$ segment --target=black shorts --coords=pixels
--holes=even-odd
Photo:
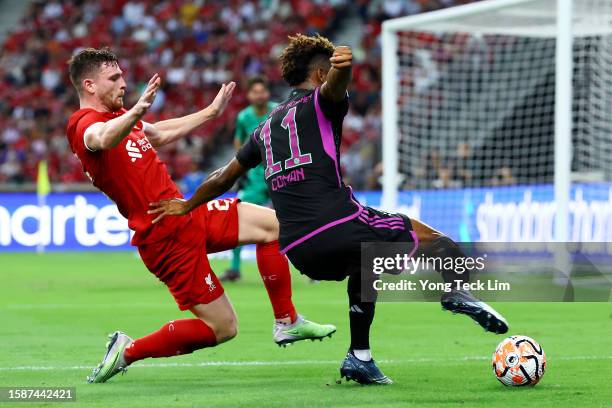
[[[361,244],[365,242],[416,242],[417,238],[409,218],[403,214],[395,213],[389,213],[364,206],[362,213],[354,219],[328,229],[314,236],[288,251],[286,255],[295,267],[303,274],[315,280],[331,280],[340,281],[354,273],[359,273],[361,262]]]

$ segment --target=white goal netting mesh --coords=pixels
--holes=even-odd
[[[549,184],[553,182],[554,170],[556,17],[556,0],[538,0],[483,13],[426,23],[397,32],[399,72],[398,107],[400,189],[417,189]],[[575,181],[612,181],[612,0],[573,0],[573,87],[572,176]]]

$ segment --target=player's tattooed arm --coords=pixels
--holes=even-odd
[[[161,200],[157,202],[149,204],[150,208],[147,214],[158,214],[152,223],[157,223],[167,215],[173,215],[178,216],[186,214],[201,205],[215,198],[228,191],[240,177],[244,175],[249,169],[243,166],[235,157],[225,166],[212,172],[208,178],[200,185],[193,196],[188,200],[181,199],[177,198]]]
[[[146,136],[154,147],[158,147],[175,141],[187,135],[203,124],[220,116],[224,111],[228,105],[236,85],[234,81],[223,85],[211,104],[205,108],[195,113],[178,118],[170,119],[146,125],[145,130]]]
[[[118,145],[131,131],[134,126],[147,111],[155,99],[156,93],[161,83],[159,75],[155,74],[150,80],[145,90],[135,105],[124,114],[106,122],[102,122],[94,123],[86,129],[84,136],[85,143],[88,149],[95,151],[109,149]]]
[[[348,85],[351,79],[352,59],[352,52],[350,47],[346,46],[340,46],[335,48],[334,52],[330,60],[332,66],[327,75],[325,83],[321,87],[321,94],[327,99],[336,102],[343,100],[345,98]]]

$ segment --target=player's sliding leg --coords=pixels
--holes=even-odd
[[[176,320],[168,322],[158,330],[134,341],[123,332],[116,332],[111,335],[103,361],[98,365],[87,379],[88,383],[102,383],[107,381],[118,373],[127,371],[127,367],[134,362],[147,358],[169,357],[191,353],[202,348],[213,347],[235,337],[237,333],[237,327],[236,316],[232,306],[225,294],[208,304],[198,304],[189,309],[198,318]]]
[[[238,245],[256,244],[256,253],[258,269],[270,299],[276,320],[274,325],[273,332],[274,341],[281,346],[297,341],[311,339],[321,339],[331,336],[337,329],[332,325],[322,325],[306,320],[297,313],[292,302],[291,277],[287,258],[279,252],[278,236],[279,232],[277,219],[273,210],[252,204],[242,202],[238,204],[239,230]]]
[[[349,276],[348,280],[347,289],[349,301],[349,313],[351,344],[348,353],[341,366],[340,370],[341,378],[356,381],[361,384],[392,384],[392,380],[382,373],[373,360],[371,354],[369,340],[370,327],[374,318],[375,310],[375,302],[363,302],[361,296],[361,281],[360,272],[358,271]]]
[[[443,308],[454,313],[466,314],[487,331],[502,335],[508,331],[508,325],[503,316],[487,304],[477,299],[468,290],[455,290],[454,281],[469,282],[470,276],[467,270],[463,273],[458,273],[451,268],[439,270],[445,282],[453,283],[453,290],[442,295],[441,303]],[[416,256],[422,255],[428,258],[450,258],[457,259],[467,257],[458,244],[446,236],[427,225],[417,220],[411,219],[412,226],[419,240],[419,246]]]

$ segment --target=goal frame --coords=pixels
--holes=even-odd
[[[531,3],[538,0],[486,0],[479,2],[425,13],[413,16],[400,17],[383,22],[381,35],[382,57],[382,160],[384,167],[382,182],[382,207],[392,210],[398,209],[400,176],[399,172],[398,137],[399,130],[398,123],[398,49],[397,32],[417,29],[425,24],[452,18],[467,16],[513,6]],[[569,209],[571,178],[572,101],[573,44],[572,29],[572,1],[556,0],[555,106],[554,119],[555,123],[554,148],[554,199],[556,204],[554,237],[556,242],[569,242]]]

